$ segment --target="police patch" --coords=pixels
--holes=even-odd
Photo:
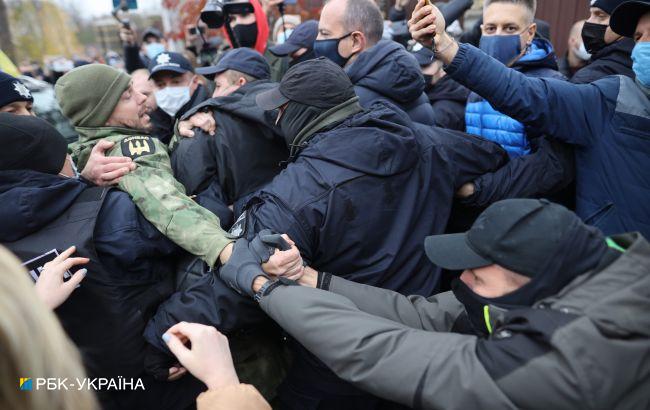
[[[121,147],[122,155],[135,159],[139,157],[147,155],[151,155],[155,153],[155,145],[151,137],[147,136],[133,136],[125,138],[121,141]]]

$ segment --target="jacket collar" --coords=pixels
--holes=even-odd
[[[294,144],[290,148],[290,158],[292,158],[298,154],[302,146],[308,142],[313,136],[322,130],[353,115],[363,111],[363,109],[359,103],[359,97],[354,97],[328,110],[306,125],[294,140]]]

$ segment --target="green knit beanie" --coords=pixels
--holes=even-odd
[[[76,127],[103,127],[119,101],[123,92],[129,88],[131,77],[124,73],[107,65],[99,64],[90,64],[73,69],[58,80],[55,86],[56,96],[63,113],[72,123]]]

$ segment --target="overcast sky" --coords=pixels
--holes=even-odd
[[[112,0],[52,0],[56,3],[62,5],[72,4],[81,12],[83,17],[86,18],[107,15],[112,11],[113,5]],[[138,10],[149,11],[154,11],[162,8],[162,0],[138,0]]]

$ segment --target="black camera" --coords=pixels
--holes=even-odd
[[[208,25],[209,28],[213,29],[222,27],[229,17],[229,15],[236,14],[248,14],[254,12],[253,5],[247,0],[209,0],[201,12],[201,20]]]

